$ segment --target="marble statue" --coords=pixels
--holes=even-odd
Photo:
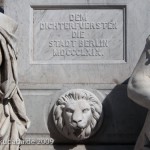
[[[19,142],[26,131],[30,124],[30,122],[27,116],[26,117],[26,112],[23,98],[22,97],[21,93],[18,86],[17,65],[17,56],[16,39],[14,35],[15,32],[17,28],[17,26],[16,22],[7,16],[1,13],[0,14],[0,83],[1,81],[0,90],[0,141],[0,149],[5,150],[19,150],[20,148],[20,144]]]
[[[136,103],[150,110],[150,36],[149,36],[146,41],[146,44],[143,52],[138,63],[137,64],[131,77],[128,84],[128,96]],[[146,118],[144,126],[140,134],[135,147],[135,150],[145,150],[150,149],[150,111],[148,111],[147,118]]]
[[[62,135],[69,139],[78,141],[79,140],[83,140],[88,138],[92,135],[98,130],[102,123],[102,105],[98,98],[92,93],[86,90],[80,89],[73,89],[68,91],[61,96],[59,98],[54,106],[53,112],[53,116],[54,122],[57,128]]]

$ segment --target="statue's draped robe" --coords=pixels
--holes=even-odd
[[[21,93],[18,87],[17,64],[17,59],[16,52],[17,54],[16,47],[16,39],[12,33],[8,32],[0,26],[0,57],[1,61],[0,70],[1,81],[0,90],[0,139],[3,140],[3,144],[6,143],[6,145],[0,145],[0,150],[19,150],[20,146],[15,144],[16,145],[10,144],[8,146],[8,141],[12,142],[19,141],[21,140],[23,135],[27,130],[29,126],[30,122],[27,116],[26,117],[26,112],[23,98],[22,97]]]

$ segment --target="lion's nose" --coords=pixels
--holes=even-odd
[[[78,112],[74,112],[73,116],[72,120],[73,118],[73,122],[78,123],[82,121],[82,114]]]

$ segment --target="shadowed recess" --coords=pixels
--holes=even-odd
[[[4,13],[4,10],[1,6],[0,9],[0,13]]]

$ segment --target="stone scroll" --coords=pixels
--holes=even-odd
[[[0,88],[0,141],[1,139],[0,149],[7,150],[19,150],[20,148],[20,142],[22,139],[23,134],[26,132],[30,124],[30,122],[27,116],[26,117],[26,112],[23,98],[18,86],[17,65],[17,54],[16,43],[16,39],[14,36],[14,34],[17,28],[17,24],[12,19],[1,13],[0,14],[0,73],[1,77],[0,79],[1,83]]]

